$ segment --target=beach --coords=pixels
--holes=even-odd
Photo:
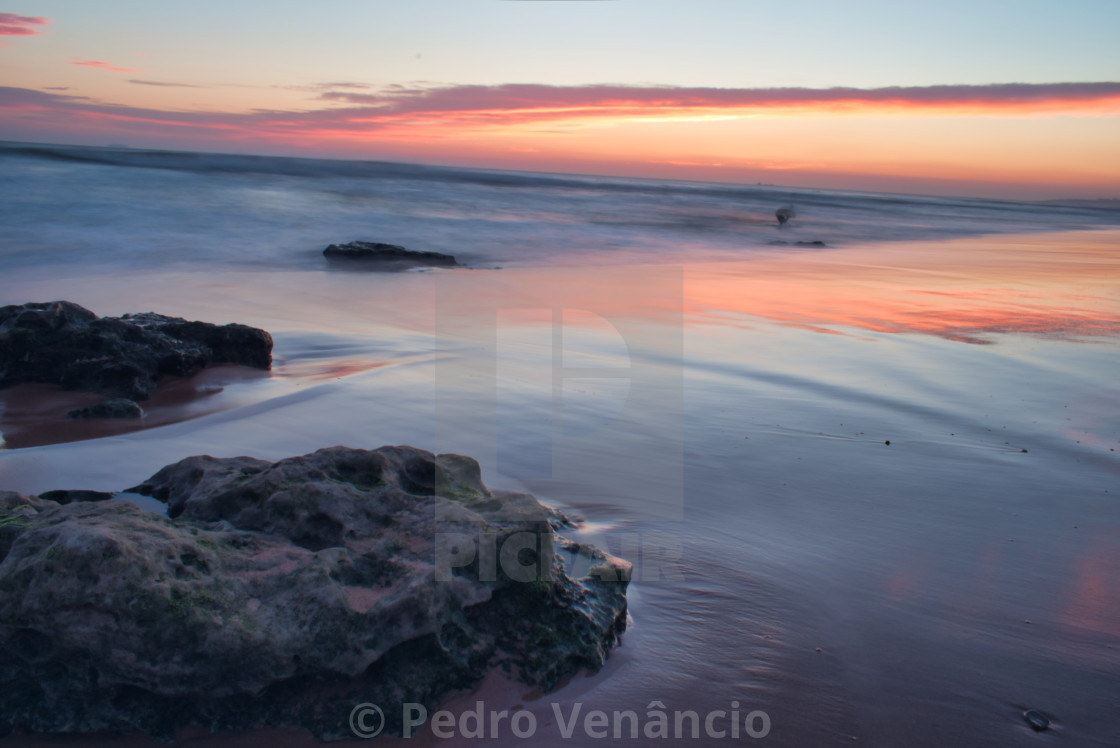
[[[1038,738],[1022,715],[1030,709],[1049,715],[1056,736],[1080,747],[1113,745],[1120,657],[1119,389],[1114,376],[1120,345],[1120,222],[1111,211],[805,191],[739,192],[717,185],[472,174],[279,174],[287,161],[253,172],[52,159],[10,154],[0,304],[69,299],[103,316],[148,311],[217,323],[239,322],[269,330],[275,341],[271,373],[219,366],[191,379],[167,383],[139,423],[101,427],[62,420],[74,397],[45,388],[0,392],[0,489],[31,493],[63,488],[119,491],[192,454],[279,459],[334,445],[367,448],[396,444],[477,457],[489,486],[526,492],[583,520],[578,535],[636,564],[629,594],[630,625],[606,666],[547,694],[499,680],[449,701],[448,709],[529,709],[539,727],[531,738],[457,736],[440,744],[569,745],[555,710],[667,711],[764,713],[766,745],[1033,745]],[[354,272],[328,267],[319,254],[328,243],[354,239],[398,242],[417,250],[452,251],[466,267],[394,273]],[[315,744],[307,734],[262,732],[235,736],[181,735],[182,746]],[[0,745],[96,745],[97,737],[10,737]],[[788,231],[772,218],[779,199],[800,206]],[[685,744],[722,746],[731,740],[703,732]],[[382,737],[366,744],[420,744]]]

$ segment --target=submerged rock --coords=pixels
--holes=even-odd
[[[1028,724],[1034,731],[1039,732],[1045,731],[1049,729],[1051,722],[1049,718],[1036,710],[1029,710],[1023,713],[1024,718]]]
[[[72,410],[67,413],[67,419],[112,418],[139,418],[144,415],[144,411],[135,401],[124,398],[116,398],[111,400]]]
[[[55,502],[61,505],[80,502],[94,502],[105,501],[114,498],[115,494],[107,492],[88,490],[67,490],[64,489],[48,491],[43,493],[38,496],[39,499]]]
[[[799,241],[791,242],[779,240],[768,242],[769,245],[778,246],[818,247],[820,248],[827,247],[826,243],[820,240],[808,241]]]
[[[336,447],[273,463],[249,458],[191,457],[164,468],[132,490],[168,503],[168,518],[121,500],[67,503],[0,491],[0,691],[6,693],[0,731],[53,732],[136,731],[167,737],[190,723],[228,731],[264,726],[302,726],[323,739],[350,737],[349,712],[364,701],[383,706],[388,732],[400,729],[402,702],[433,704],[449,690],[472,687],[495,665],[547,690],[580,668],[598,668],[625,627],[629,564],[582,543],[572,557],[553,548],[570,546],[554,534],[560,518],[527,494],[492,492],[481,481],[476,461],[402,446],[365,450]]]
[[[329,260],[353,261],[364,266],[388,269],[399,269],[418,266],[438,266],[447,267],[459,265],[454,256],[436,252],[410,250],[400,246],[377,242],[354,241],[347,244],[339,245],[331,244],[322,253]]]
[[[91,311],[69,301],[0,306],[0,387],[22,382],[57,384],[66,389],[103,393],[132,400],[146,400],[160,375],[190,376],[209,366],[221,363],[239,364],[267,370],[271,365],[272,338],[266,331],[239,324],[218,325],[149,313],[100,318]]]

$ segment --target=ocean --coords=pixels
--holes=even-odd
[[[209,262],[214,269],[230,266],[306,269],[320,266],[319,252],[327,244],[366,236],[415,249],[450,253],[475,266],[699,261],[735,258],[776,241],[821,241],[835,247],[867,242],[940,239],[995,233],[1075,229],[1118,223],[1116,211],[1073,206],[739,185],[473,170],[405,164],[49,146],[0,143],[0,190],[4,211],[4,266],[83,262],[97,267],[113,260],[140,268]],[[793,206],[798,216],[779,234],[775,210]]]
[[[1020,202],[340,161],[7,143],[0,145],[0,305],[68,298],[103,316],[150,311],[219,323],[240,322],[268,329],[277,341],[270,375],[224,366],[162,388],[139,424],[74,424],[60,415],[85,396],[27,387],[0,391],[0,488],[32,493],[61,488],[120,490],[191,454],[282,458],[337,444],[368,448],[394,443],[475,456],[492,487],[526,491],[583,519],[580,536],[635,562],[628,631],[605,667],[543,695],[499,682],[451,701],[452,708],[524,706],[542,726],[530,745],[566,745],[553,710],[755,712],[752,737],[686,736],[673,744],[1028,746],[1039,740],[1022,716],[1029,709],[1047,714],[1055,736],[1077,746],[1115,746],[1120,675],[1120,384],[1120,213],[1106,205]],[[456,255],[463,268],[364,273],[327,265],[322,248],[356,239]],[[182,738],[185,744],[275,745],[274,733]],[[774,216],[783,206],[796,213],[785,227]]]

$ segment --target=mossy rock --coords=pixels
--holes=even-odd
[[[548,689],[577,669],[599,667],[625,627],[627,563],[586,548],[596,567],[615,569],[617,581],[569,577],[555,554],[554,513],[526,494],[491,492],[482,482],[478,464],[469,458],[400,447],[365,450],[335,447],[273,463],[247,458],[192,457],[164,468],[132,491],[166,501],[171,517],[153,514],[121,499],[61,503],[0,491],[0,690],[20,696],[0,716],[0,731],[144,732],[166,737],[190,723],[231,730],[260,726],[301,726],[324,738],[347,737],[349,711],[355,703],[416,701],[434,707],[448,690],[472,687],[494,666],[516,670],[525,681]],[[503,544],[532,539],[503,557]],[[449,556],[451,536],[465,545]]]

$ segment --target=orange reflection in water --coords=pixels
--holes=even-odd
[[[740,316],[763,318],[798,327],[834,333],[844,333],[846,328],[885,333],[923,333],[971,343],[989,343],[991,334],[1010,332],[1044,333],[1072,337],[1120,334],[1120,250],[1120,230],[1094,231],[973,238],[939,242],[899,243],[837,250],[790,248],[763,259],[690,267],[686,282],[686,315],[697,323],[750,324]]]
[[[684,324],[749,327],[764,320],[829,334],[890,333],[926,334],[976,344],[989,344],[999,333],[1032,333],[1072,338],[1120,336],[1120,229],[1055,233],[993,236],[941,241],[886,243],[844,248],[744,248],[742,261],[690,262],[686,251],[674,264],[648,265],[642,257],[611,253],[611,264],[517,268],[507,272],[479,275],[448,274],[435,277],[436,317],[445,325],[470,327],[480,315],[493,318],[494,308],[585,309],[612,321],[625,320],[662,326]]]
[[[1116,575],[1120,567],[1120,555],[1112,542],[1093,543],[1079,560],[1065,609],[1062,616],[1062,622],[1067,628],[1088,630],[1115,637],[1120,634],[1120,578]]]

